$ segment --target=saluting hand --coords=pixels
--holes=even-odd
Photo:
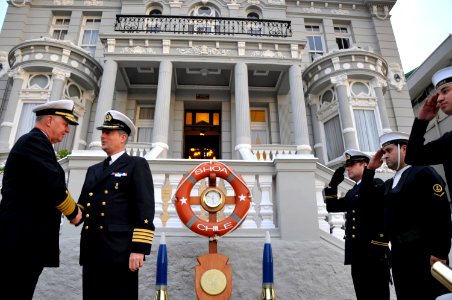
[[[371,170],[375,170],[379,168],[383,163],[382,159],[383,155],[383,151],[380,147],[380,149],[378,149],[374,155],[370,160],[367,166],[367,169]]]
[[[438,95],[437,93],[427,99],[426,99],[418,114],[418,119],[423,120],[429,121],[431,120],[437,115],[439,108],[438,104],[437,103]]]
[[[329,186],[329,187],[334,188],[335,188],[344,180],[344,176],[345,168],[343,167],[339,167],[334,173],[330,181]]]
[[[133,272],[137,271],[138,270],[143,266],[144,258],[144,254],[140,253],[131,253],[129,259],[129,269]]]

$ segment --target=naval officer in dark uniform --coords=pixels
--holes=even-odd
[[[52,144],[61,142],[70,130],[69,125],[78,125],[77,120],[73,113],[74,104],[72,100],[58,100],[36,106],[33,110],[36,114],[35,127],[28,133],[20,137],[12,148],[5,165],[0,206],[0,299],[32,299],[38,279],[44,267],[59,267],[59,234],[62,213],[74,224],[80,221],[81,213],[66,187],[65,173],[57,160]]]
[[[405,164],[406,146],[408,142],[408,134],[392,131],[381,136],[380,141],[382,148],[377,151],[370,161],[363,175],[363,185],[372,180],[376,169],[382,165],[382,158],[386,163],[388,167],[396,172],[394,177],[386,181],[383,186],[377,187],[368,192],[384,195],[384,213],[385,231],[391,243],[392,271],[396,292],[398,300],[410,300],[414,299],[433,300],[440,295],[448,293],[447,289],[432,276],[430,270],[432,264],[438,260],[446,264],[451,245],[451,214],[444,182],[437,172],[432,167],[416,167]]]
[[[150,254],[154,233],[153,219],[154,215],[154,191],[152,177],[148,162],[144,158],[130,156],[124,151],[128,137],[136,134],[136,128],[128,117],[117,111],[111,110],[106,113],[103,125],[96,128],[102,130],[101,139],[102,148],[108,156],[106,160],[88,168],[85,180],[78,203],[83,210],[83,224],[81,232],[80,255],[80,263],[83,267],[83,299],[133,300],[138,298],[138,270],[143,266],[144,256]]]
[[[425,144],[424,136],[430,121],[437,117],[439,109],[447,115],[452,115],[452,67],[447,67],[436,72],[432,77],[432,82],[436,90],[435,94],[427,99],[419,112],[418,116],[415,120],[413,126],[409,139],[406,157],[405,159],[407,164],[416,165],[430,165],[443,164],[450,196],[452,192],[452,130],[445,133],[439,138]]]
[[[390,294],[389,289],[390,273],[387,255],[389,253],[388,242],[383,233],[383,204],[382,197],[376,197],[372,194],[366,195],[360,192],[362,174],[369,161],[370,157],[364,153],[353,149],[344,152],[345,160],[345,167],[339,167],[335,172],[328,187],[324,189],[324,196],[328,212],[346,212],[345,237],[345,265],[351,265],[351,272],[357,300],[389,300]],[[356,182],[355,186],[341,198],[337,198],[337,186],[343,181],[345,168],[350,179]],[[374,184],[382,184],[383,180],[375,179]]]

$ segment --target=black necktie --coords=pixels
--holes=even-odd
[[[109,156],[104,160],[103,164],[103,168],[104,170],[110,165],[111,157]]]

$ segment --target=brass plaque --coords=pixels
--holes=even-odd
[[[227,284],[227,280],[225,274],[219,270],[215,269],[210,269],[203,273],[203,274],[200,281],[201,287],[207,294],[214,296],[222,293],[225,289]]]

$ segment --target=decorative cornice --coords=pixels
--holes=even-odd
[[[196,46],[189,48],[177,48],[177,50],[180,54],[187,55],[204,55],[211,56],[216,55],[225,56],[229,56],[231,51],[230,50],[222,49],[218,49],[204,45],[200,45],[202,46]]]
[[[130,54],[156,54],[156,53],[153,48],[147,48],[139,46],[134,46],[136,47],[126,47],[121,50],[121,53]]]
[[[65,81],[67,77],[68,78],[69,78],[71,74],[69,71],[58,68],[53,68],[52,71],[52,78],[55,80],[60,80]]]
[[[346,85],[348,84],[348,78],[347,74],[343,73],[342,73],[335,76],[330,77],[330,82],[333,84],[335,84],[335,86]]]
[[[333,116],[338,114],[339,109],[337,100],[327,105],[323,105],[317,112],[317,116],[319,120],[323,122]]]
[[[268,49],[264,51],[258,50],[250,52],[250,56],[254,57],[258,57],[277,58],[285,58],[284,54],[278,51],[273,51]]]

